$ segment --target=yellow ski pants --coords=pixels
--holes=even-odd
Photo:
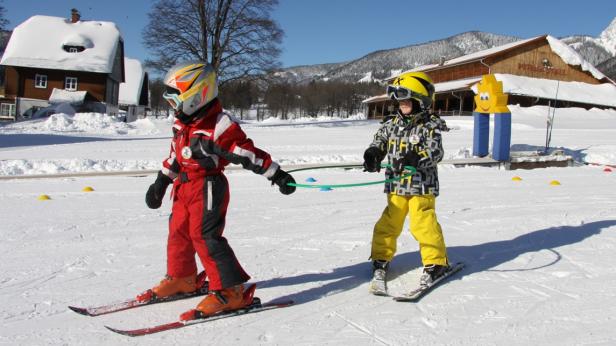
[[[397,250],[397,239],[401,233],[407,215],[409,215],[411,233],[418,242],[423,265],[435,264],[440,265],[447,265],[447,259],[446,248],[440,224],[438,223],[435,211],[435,196],[431,195],[409,196],[401,196],[389,193],[387,197],[388,204],[374,228],[373,235],[371,256],[372,260],[382,260],[391,261]]]

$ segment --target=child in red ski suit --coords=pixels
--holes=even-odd
[[[217,95],[216,75],[211,65],[200,62],[178,64],[168,72],[164,80],[168,90],[162,95],[176,111],[170,155],[164,162],[156,180],[147,191],[146,202],[149,208],[159,208],[168,185],[173,183],[173,204],[170,218],[167,248],[167,274],[160,284],[140,295],[138,299],[147,300],[153,297],[163,298],[180,293],[193,293],[197,288],[197,268],[195,252],[199,258],[209,281],[209,293],[198,305],[196,310],[209,314],[240,308],[247,304],[243,298],[245,288],[243,284],[250,278],[241,266],[223,233],[229,198],[229,186],[223,170],[230,163],[241,164],[244,168],[264,176],[277,185],[283,194],[292,194],[296,188],[286,184],[295,182],[291,175],[282,170],[271,158],[268,153],[255,147],[231,115],[223,111]]]

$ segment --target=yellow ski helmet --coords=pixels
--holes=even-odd
[[[413,99],[419,102],[423,111],[431,107],[434,95],[434,88],[432,80],[425,72],[407,72],[396,77],[387,88],[387,95],[392,99],[398,100]]]
[[[168,101],[176,112],[181,112],[188,116],[192,115],[212,100],[218,96],[218,88],[216,78],[216,74],[212,66],[206,63],[197,61],[177,64],[168,71],[163,81],[168,88],[163,94],[163,98]]]

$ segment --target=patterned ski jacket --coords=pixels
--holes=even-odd
[[[190,176],[219,175],[229,163],[240,164],[245,168],[270,179],[279,167],[277,163],[273,162],[270,155],[266,152],[254,146],[252,140],[248,138],[239,125],[230,114],[223,112],[220,102],[216,99],[204,116],[188,125],[176,120],[173,126],[173,137],[169,156],[163,163],[162,173],[174,179],[181,173],[185,173]]]
[[[376,133],[370,146],[376,147],[385,153],[390,164],[397,160],[402,159],[408,151],[414,150],[421,158],[416,168],[418,172],[411,177],[385,184],[385,192],[405,196],[430,194],[438,197],[439,191],[439,185],[437,167],[437,163],[442,160],[444,154],[442,143],[441,130],[448,130],[444,121],[436,115],[426,112],[422,112],[408,117],[399,114],[391,119],[385,121]],[[400,176],[400,172],[394,172],[390,167],[385,170],[386,179]]]

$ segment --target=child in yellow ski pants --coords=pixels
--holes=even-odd
[[[446,266],[447,260],[446,248],[440,224],[438,223],[435,211],[435,195],[402,196],[391,193],[387,195],[388,204],[374,228],[372,243],[371,259],[391,261],[397,250],[397,239],[401,233],[407,215],[409,216],[411,233],[418,242],[422,261],[424,266],[432,264]]]

